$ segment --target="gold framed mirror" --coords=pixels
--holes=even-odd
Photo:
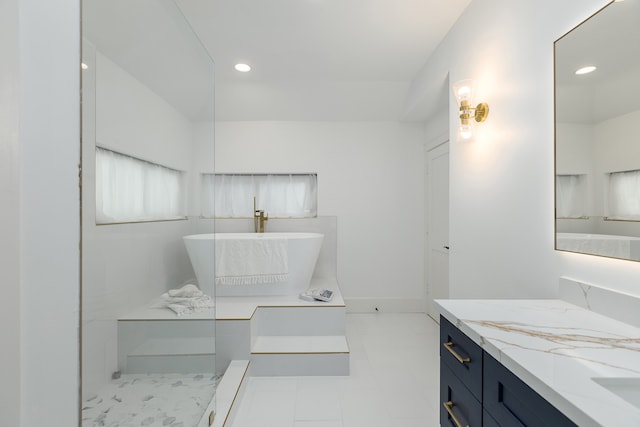
[[[635,0],[611,2],[555,42],[554,47],[555,81],[555,248],[558,250],[640,261],[640,145],[636,141],[636,125],[640,120],[640,109],[637,100],[640,95],[640,56],[635,51],[640,41],[640,2]]]

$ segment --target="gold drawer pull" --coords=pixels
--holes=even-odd
[[[463,425],[457,418],[453,412],[453,408],[454,404],[452,401],[447,401],[449,402],[444,402],[443,405],[450,416],[453,420],[457,427],[464,427]],[[468,423],[465,427],[469,427]]]
[[[443,344],[446,349],[461,363],[470,363],[471,361],[470,357],[464,358],[457,353],[453,348],[454,343],[450,341]]]

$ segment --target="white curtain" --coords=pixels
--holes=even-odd
[[[266,212],[270,217],[291,218],[317,217],[317,174],[203,174],[202,178],[203,198],[202,216],[207,217],[230,218],[242,218],[253,217],[253,196],[257,201],[257,208]]]
[[[607,216],[609,219],[628,220],[640,220],[640,170],[634,170],[632,171],[618,172],[610,173],[607,197],[608,201],[607,208]]]
[[[145,161],[102,148],[96,146],[96,223],[101,224],[110,223],[133,222],[178,219],[185,217],[183,190],[183,172]]]
[[[585,184],[584,179],[586,178],[582,175],[556,175],[556,218],[579,218],[586,217],[585,204]]]

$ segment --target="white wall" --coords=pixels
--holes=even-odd
[[[586,174],[591,175],[595,174],[595,143],[594,126],[589,124],[573,123],[559,123],[556,127],[556,132],[559,140],[562,141],[556,148],[556,169],[559,174]]]
[[[338,260],[338,278],[342,291],[352,310],[371,310],[379,303],[380,309],[409,310],[424,310],[424,274],[423,270],[424,212],[423,175],[424,167],[423,130],[421,124],[403,124],[392,122],[217,122],[216,127],[216,172],[294,173],[318,172],[318,215],[337,216]]]
[[[611,172],[622,171],[626,171],[638,169],[638,160],[640,157],[640,146],[637,142],[635,129],[640,119],[640,109],[599,123],[594,127],[595,135],[595,143],[596,173],[602,174]]]
[[[194,274],[181,237],[192,233],[196,225],[189,221],[177,221],[100,225],[95,225],[95,146],[97,145],[185,172],[187,181],[198,174],[191,169],[193,164],[193,141],[196,126],[165,100],[93,47],[88,42],[83,44],[83,60],[89,67],[83,74],[83,254],[82,263],[83,311],[82,328],[83,398],[96,394],[110,379],[113,372],[119,370],[117,347],[117,319],[157,298],[168,289],[175,288],[193,278]],[[214,164],[212,157],[200,159],[202,166]],[[200,145],[213,145],[211,140],[204,137],[199,139]],[[200,124],[198,130],[205,126]]]
[[[605,206],[604,196],[607,190],[605,177],[607,173],[614,172],[634,170],[638,169],[638,160],[640,156],[640,147],[635,136],[635,129],[640,118],[640,109],[600,122],[595,127],[595,141],[596,175],[598,177],[597,194],[599,198],[596,203]],[[634,236],[640,237],[640,226],[637,222],[629,221],[600,221],[598,232],[605,234],[612,234]]]
[[[19,141],[19,114],[17,106],[19,105],[19,48],[18,44],[19,26],[19,0],[8,0],[0,3],[0,50],[2,57],[0,64],[0,207],[0,233],[2,243],[0,247],[0,284],[2,288],[3,300],[8,302],[0,312],[0,340],[2,347],[0,354],[0,377],[2,381],[0,388],[0,425],[19,426],[21,393],[20,374],[21,363],[20,338],[20,200]]]
[[[640,236],[640,227],[637,223],[628,221],[604,221],[606,198],[606,173],[637,169],[640,149],[633,136],[635,125],[640,118],[640,111],[633,111],[595,124],[571,123],[559,123],[556,130],[558,138],[563,142],[556,146],[556,167],[559,173],[578,174],[586,174],[588,179],[588,210],[589,220],[579,219],[565,219],[558,222],[560,231]]]
[[[595,152],[595,134],[593,125],[581,123],[556,123],[556,135],[560,143],[556,144],[555,152],[556,158],[556,173],[560,175],[564,174],[583,175],[584,207],[583,215],[588,215],[589,219],[582,218],[578,219],[556,219],[556,232],[594,233],[602,220],[603,210],[601,197],[595,200],[594,196],[599,194],[597,179]]]
[[[478,92],[477,101],[488,102],[491,110],[488,120],[480,127],[475,142],[455,142],[452,130],[451,159],[451,255],[451,296],[455,298],[494,297],[503,298],[552,297],[557,295],[558,276],[565,275],[589,282],[604,284],[623,291],[639,294],[640,264],[636,263],[554,251],[553,178],[554,174],[553,75],[553,42],[605,4],[603,0],[540,1],[474,0],[427,63],[421,75],[449,75],[452,82],[467,78],[476,78]],[[455,124],[455,103],[450,110],[450,123]]]
[[[15,234],[9,240],[10,250],[20,252],[20,332],[21,336],[20,397],[21,426],[34,426],[49,422],[62,426],[75,426],[78,422],[78,397],[79,375],[78,352],[79,296],[79,178],[79,66],[79,2],[75,0],[46,1],[40,0],[21,0],[19,4],[20,92],[19,110],[20,120],[20,155],[11,162],[11,167],[20,172],[20,245],[15,244]],[[17,305],[15,300],[4,299],[5,306]],[[8,20],[17,18],[9,14]]]
[[[191,165],[193,130],[189,119],[145,85],[100,52],[95,51],[95,63],[84,74],[95,71],[95,140],[97,145],[181,171],[188,171]],[[88,46],[83,46],[86,53]],[[89,145],[88,150],[94,149]]]

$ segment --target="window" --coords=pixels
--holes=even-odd
[[[202,178],[203,198],[202,216],[207,217],[228,218],[253,218],[253,199],[255,195],[257,202],[257,209],[264,210],[271,218],[301,218],[317,216],[317,174],[203,174]]]
[[[640,170],[633,170],[629,171],[608,173],[607,202],[607,219],[620,220],[631,220],[640,221]]]
[[[587,218],[586,208],[586,175],[556,175],[556,218]]]
[[[185,213],[183,195],[183,172],[102,148],[96,146],[96,223],[101,224],[181,219],[185,218]]]

